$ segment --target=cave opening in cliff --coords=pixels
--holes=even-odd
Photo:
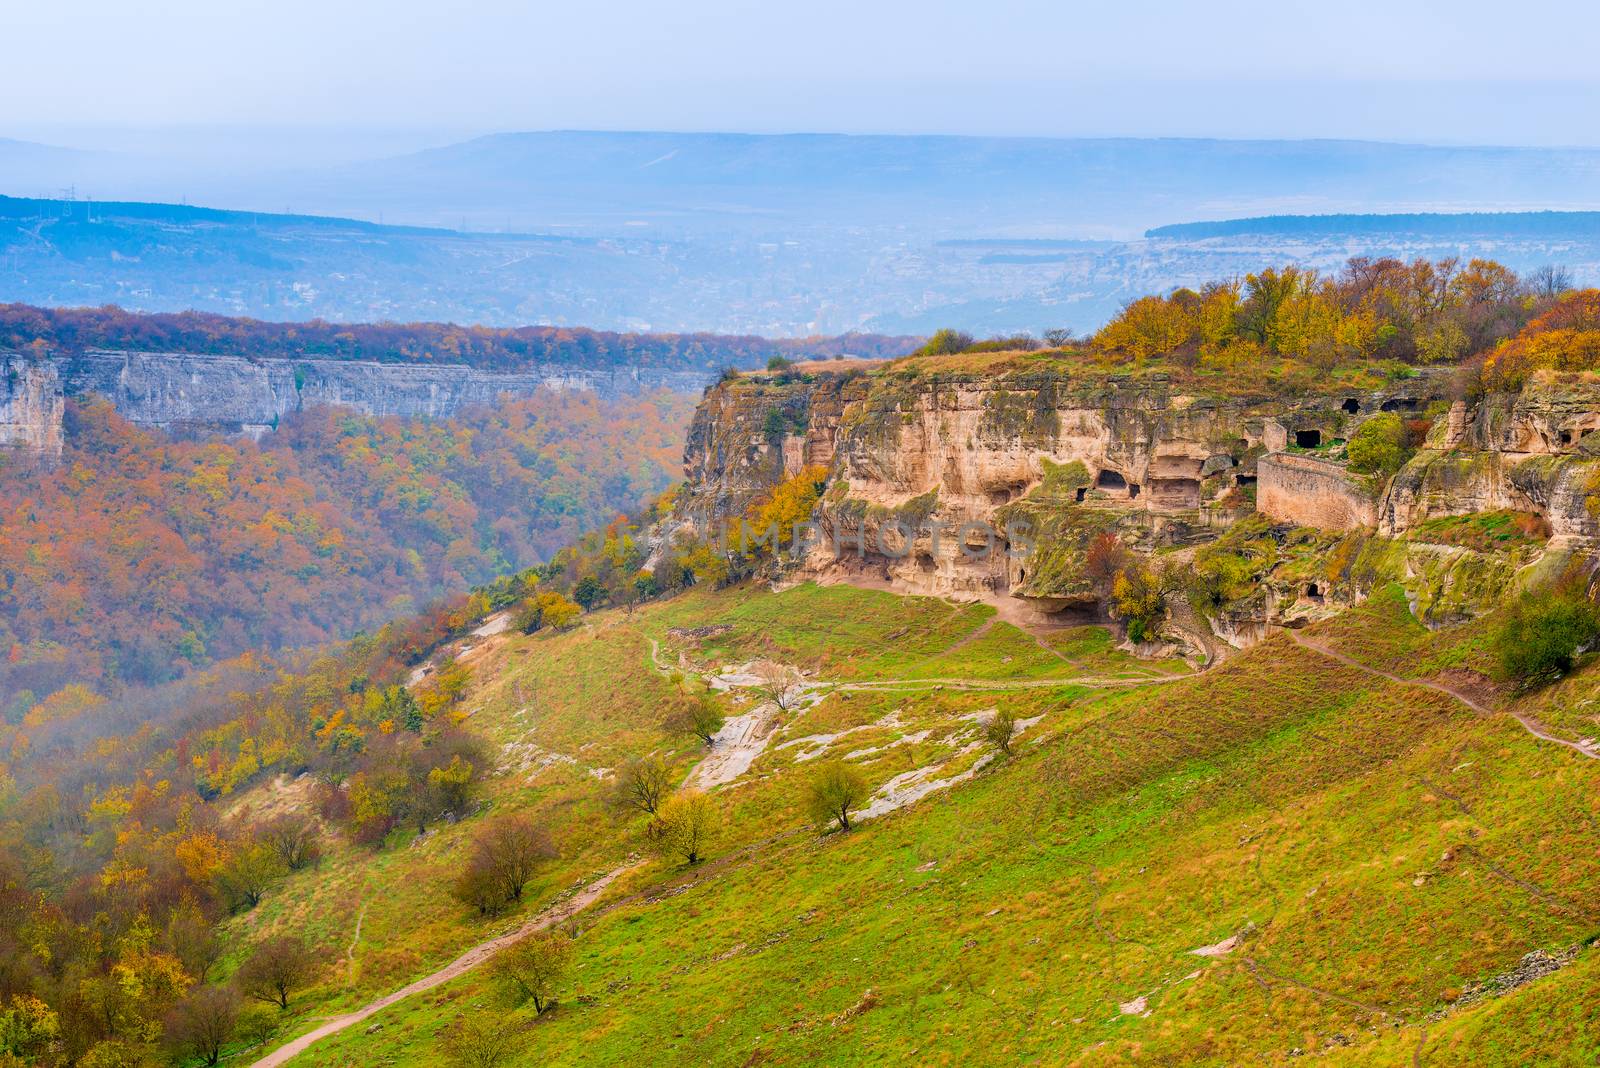
[[[1382,412],[1413,411],[1419,407],[1419,401],[1415,398],[1394,398],[1384,402],[1381,406]]]
[[[1571,430],[1562,430],[1560,433],[1560,443],[1563,445],[1568,445],[1572,444],[1573,436]]]
[[[1128,489],[1128,484],[1125,478],[1115,470],[1103,469],[1097,475],[1095,485],[1097,489],[1122,491]]]
[[[1313,449],[1321,446],[1321,430],[1295,430],[1295,446],[1303,449]]]
[[[1130,483],[1128,487],[1129,499],[1138,498],[1141,488],[1138,483]]]
[[[1318,584],[1314,583],[1309,583],[1306,588],[1305,595],[1308,599],[1317,600],[1321,600],[1322,596]]]
[[[1076,501],[1080,503],[1084,502],[1086,498],[1087,488],[1081,486],[1077,488],[1075,496]]]
[[[1256,485],[1258,476],[1254,474],[1241,474],[1235,476],[1236,485],[1242,487],[1252,486]]]
[[[1343,411],[1350,414],[1357,414],[1360,410],[1360,404],[1358,399],[1352,397],[1345,400],[1341,406]]]

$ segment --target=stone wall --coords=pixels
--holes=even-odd
[[[1335,531],[1374,526],[1378,517],[1377,501],[1343,467],[1323,460],[1286,453],[1274,453],[1258,460],[1257,509],[1275,520]]]

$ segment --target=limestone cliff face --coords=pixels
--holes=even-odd
[[[319,405],[349,407],[375,416],[446,417],[468,407],[492,405],[501,395],[529,395],[540,389],[592,391],[610,397],[659,388],[698,392],[709,379],[702,373],[627,368],[594,370],[558,365],[537,365],[518,372],[489,372],[461,365],[426,365],[327,360],[254,359],[175,353],[88,352],[67,357],[0,355],[19,385],[0,385],[0,402],[27,411],[13,420],[32,429],[7,431],[0,407],[0,442],[8,433],[27,449],[59,449],[62,396],[99,395],[111,401],[123,416],[134,423],[184,433],[263,433],[290,412]]]
[[[1424,449],[1396,476],[1381,502],[1378,527],[1384,534],[1399,534],[1431,518],[1507,508],[1544,515],[1556,537],[1600,544],[1600,519],[1596,516],[1600,476],[1600,417],[1600,383],[1549,374],[1530,383],[1519,394],[1489,396],[1474,405],[1458,402],[1442,425],[1436,427]]]
[[[1245,403],[1223,404],[1174,394],[1165,380],[1075,382],[1058,374],[1025,374],[991,378],[976,376],[929,377],[877,383],[841,413],[834,436],[834,481],[821,511],[821,525],[846,551],[826,547],[813,554],[813,567],[866,571],[910,591],[965,596],[1016,595],[1033,611],[1086,610],[1091,594],[1058,557],[1080,551],[1085,540],[1119,516],[1136,516],[1151,537],[1182,537],[1238,485],[1237,469],[1259,451],[1262,422]],[[1037,543],[1050,562],[1029,560],[1024,542]],[[1063,514],[1085,522],[1062,525]]]
[[[1186,393],[1160,374],[1121,377],[1013,368],[993,372],[914,373],[894,368],[789,379],[746,375],[709,390],[694,419],[686,452],[688,487],[676,516],[703,537],[723,530],[763,494],[810,464],[828,468],[828,485],[814,518],[825,536],[802,560],[801,576],[851,579],[909,592],[986,599],[1025,617],[1066,623],[1103,613],[1105,586],[1096,586],[1086,565],[1092,545],[1103,533],[1182,567],[1236,522],[1260,512],[1255,535],[1303,545],[1248,579],[1253,593],[1208,608],[1203,622],[1181,605],[1169,622],[1209,643],[1250,644],[1276,623],[1362,597],[1374,582],[1401,581],[1422,620],[1439,623],[1472,614],[1478,599],[1508,585],[1537,546],[1496,557],[1414,534],[1428,519],[1500,509],[1537,513],[1549,521],[1559,547],[1600,548],[1600,433],[1600,384],[1540,380],[1517,395],[1449,405],[1450,371],[1425,372],[1370,393],[1202,396]],[[1427,445],[1389,484],[1347,470],[1339,445],[1366,419],[1386,411],[1433,418]]]
[[[704,534],[743,512],[751,500],[808,464],[829,465],[832,479],[817,520],[829,538],[806,562],[814,573],[849,571],[910,591],[965,596],[1012,595],[1035,611],[1082,610],[1093,598],[1076,564],[1089,538],[1114,526],[1150,546],[1184,544],[1252,509],[1259,458],[1289,441],[1330,440],[1355,418],[1399,404],[1414,408],[1443,383],[1409,383],[1385,393],[1352,398],[1345,395],[1209,397],[1184,394],[1161,375],[1111,377],[1042,372],[919,374],[891,371],[868,374],[823,374],[786,384],[751,375],[710,390],[693,421],[686,452],[687,494],[680,515]],[[1008,552],[1007,526],[1031,532],[1037,550],[1032,563]],[[982,524],[997,533],[996,552],[968,544],[984,535],[967,524]],[[886,549],[884,538],[910,533]]]
[[[863,379],[831,373],[806,382],[772,386],[759,379],[748,379],[709,390],[695,412],[686,441],[684,466],[688,489],[677,514],[696,529],[706,533],[730,518],[739,516],[754,498],[810,464],[830,465],[833,459],[840,417],[847,403],[858,401],[867,393]]]
[[[53,365],[17,356],[0,355],[0,453],[15,451],[54,459],[60,455],[62,447],[62,423],[64,403],[61,385]]]

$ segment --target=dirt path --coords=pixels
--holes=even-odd
[[[1496,711],[1465,694],[1442,684],[1424,680],[1403,678],[1362,663],[1338,651],[1311,641],[1292,629],[1285,629],[1291,640],[1302,647],[1371,675],[1399,684],[1420,687],[1444,694],[1483,715],[1494,715]],[[1507,710],[1527,732],[1539,739],[1564,746],[1592,759],[1600,759],[1600,746],[1564,738],[1550,733],[1533,717],[1512,708]]]
[[[511,933],[476,945],[446,966],[350,1013],[332,1018],[313,1030],[281,1046],[255,1062],[251,1068],[272,1068],[286,1063],[318,1041],[360,1023],[385,1008],[413,995],[433,988],[461,975],[483,963],[501,950],[530,934],[562,922],[589,906],[619,877],[634,865],[623,865],[605,874],[571,897],[546,909]]]
[[[1113,678],[1090,676],[1060,676],[1040,678],[1016,678],[986,679],[974,677],[931,677],[896,679],[874,679],[851,682],[829,682],[825,680],[813,680],[808,685],[813,688],[826,688],[843,691],[862,692],[890,689],[925,688],[937,687],[966,690],[1009,690],[1081,686],[1091,688],[1105,688],[1162,684],[1196,677],[1203,672],[1195,671],[1159,677]],[[652,662],[657,671],[668,675],[675,669],[661,661],[658,641],[648,637]]]
[[[355,955],[359,945],[363,925],[369,902],[365,898],[365,885],[363,884],[361,891],[362,903],[359,911],[352,938],[345,955],[347,976],[353,971],[355,964]]]
[[[1079,686],[1092,689],[1155,685],[1195,678],[1204,672],[1195,671],[1163,676],[1128,678],[1111,678],[1092,676],[1066,676],[1038,678],[987,679],[964,677],[938,677],[873,680],[834,684],[835,689],[855,692],[922,687],[980,691],[987,690],[1011,690]]]

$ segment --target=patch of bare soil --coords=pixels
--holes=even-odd
[[[265,821],[281,815],[293,813],[308,813],[313,811],[312,794],[316,778],[307,772],[294,777],[278,775],[260,789],[252,790],[246,795],[232,815],[254,821]]]
[[[1489,707],[1497,705],[1505,695],[1504,689],[1482,673],[1468,669],[1450,668],[1436,674],[1430,679],[1440,686],[1477,704]]]

